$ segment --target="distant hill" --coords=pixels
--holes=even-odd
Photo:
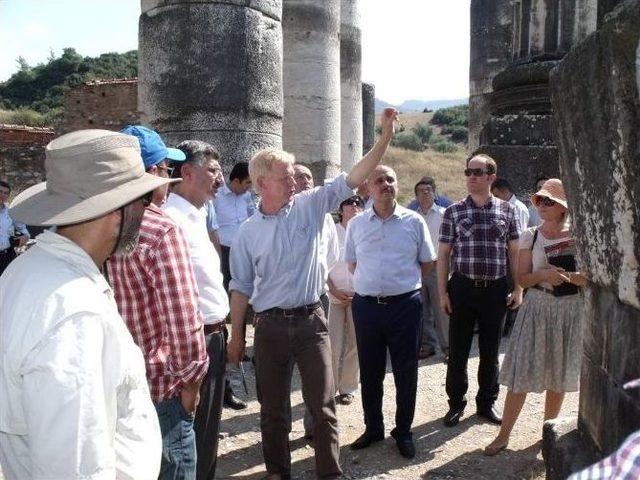
[[[426,108],[433,110],[459,105],[466,104],[468,103],[468,98],[439,100],[407,100],[399,105],[393,105],[376,98],[375,103],[375,109],[377,114],[385,108],[389,106],[393,106],[402,112],[421,112]]]

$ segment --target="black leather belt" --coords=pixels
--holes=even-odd
[[[498,279],[488,280],[480,280],[472,279],[458,272],[454,272],[453,276],[467,284],[473,288],[488,288],[497,284],[498,283],[505,281],[505,276]]]
[[[415,290],[396,295],[386,296],[373,296],[359,295],[364,299],[374,302],[378,304],[385,305],[390,304],[409,297],[413,295],[419,291],[418,289]]]
[[[221,332],[225,329],[225,323],[224,321],[213,324],[204,324],[204,333],[205,335],[214,333]]]
[[[300,307],[286,308],[274,307],[257,313],[260,315],[269,315],[292,316],[307,315],[314,311],[323,305],[319,301],[312,304],[306,305]]]

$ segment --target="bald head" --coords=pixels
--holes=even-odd
[[[374,202],[385,201],[394,201],[397,195],[397,176],[394,170],[388,166],[378,165],[368,177],[368,182],[370,194],[374,201]]]
[[[294,178],[296,186],[296,193],[299,193],[314,188],[314,182],[312,174],[309,168],[303,165],[299,164],[294,164]]]

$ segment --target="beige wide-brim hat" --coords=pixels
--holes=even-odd
[[[561,180],[556,178],[552,178],[545,181],[540,190],[531,196],[531,201],[533,205],[536,205],[539,197],[548,197],[564,207],[566,210],[568,206],[565,193]]]
[[[46,181],[31,187],[16,196],[10,206],[9,213],[13,219],[32,226],[69,225],[94,219],[119,208],[163,185],[180,181],[151,175],[145,172],[138,139],[132,136],[105,130],[81,130],[66,134],[50,142],[45,148],[45,161]]]

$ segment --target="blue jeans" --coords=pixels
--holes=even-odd
[[[161,469],[159,479],[164,480],[196,480],[196,453],[195,434],[193,426],[194,416],[187,413],[180,402],[180,396],[155,404],[156,410],[158,414],[163,443]]]

